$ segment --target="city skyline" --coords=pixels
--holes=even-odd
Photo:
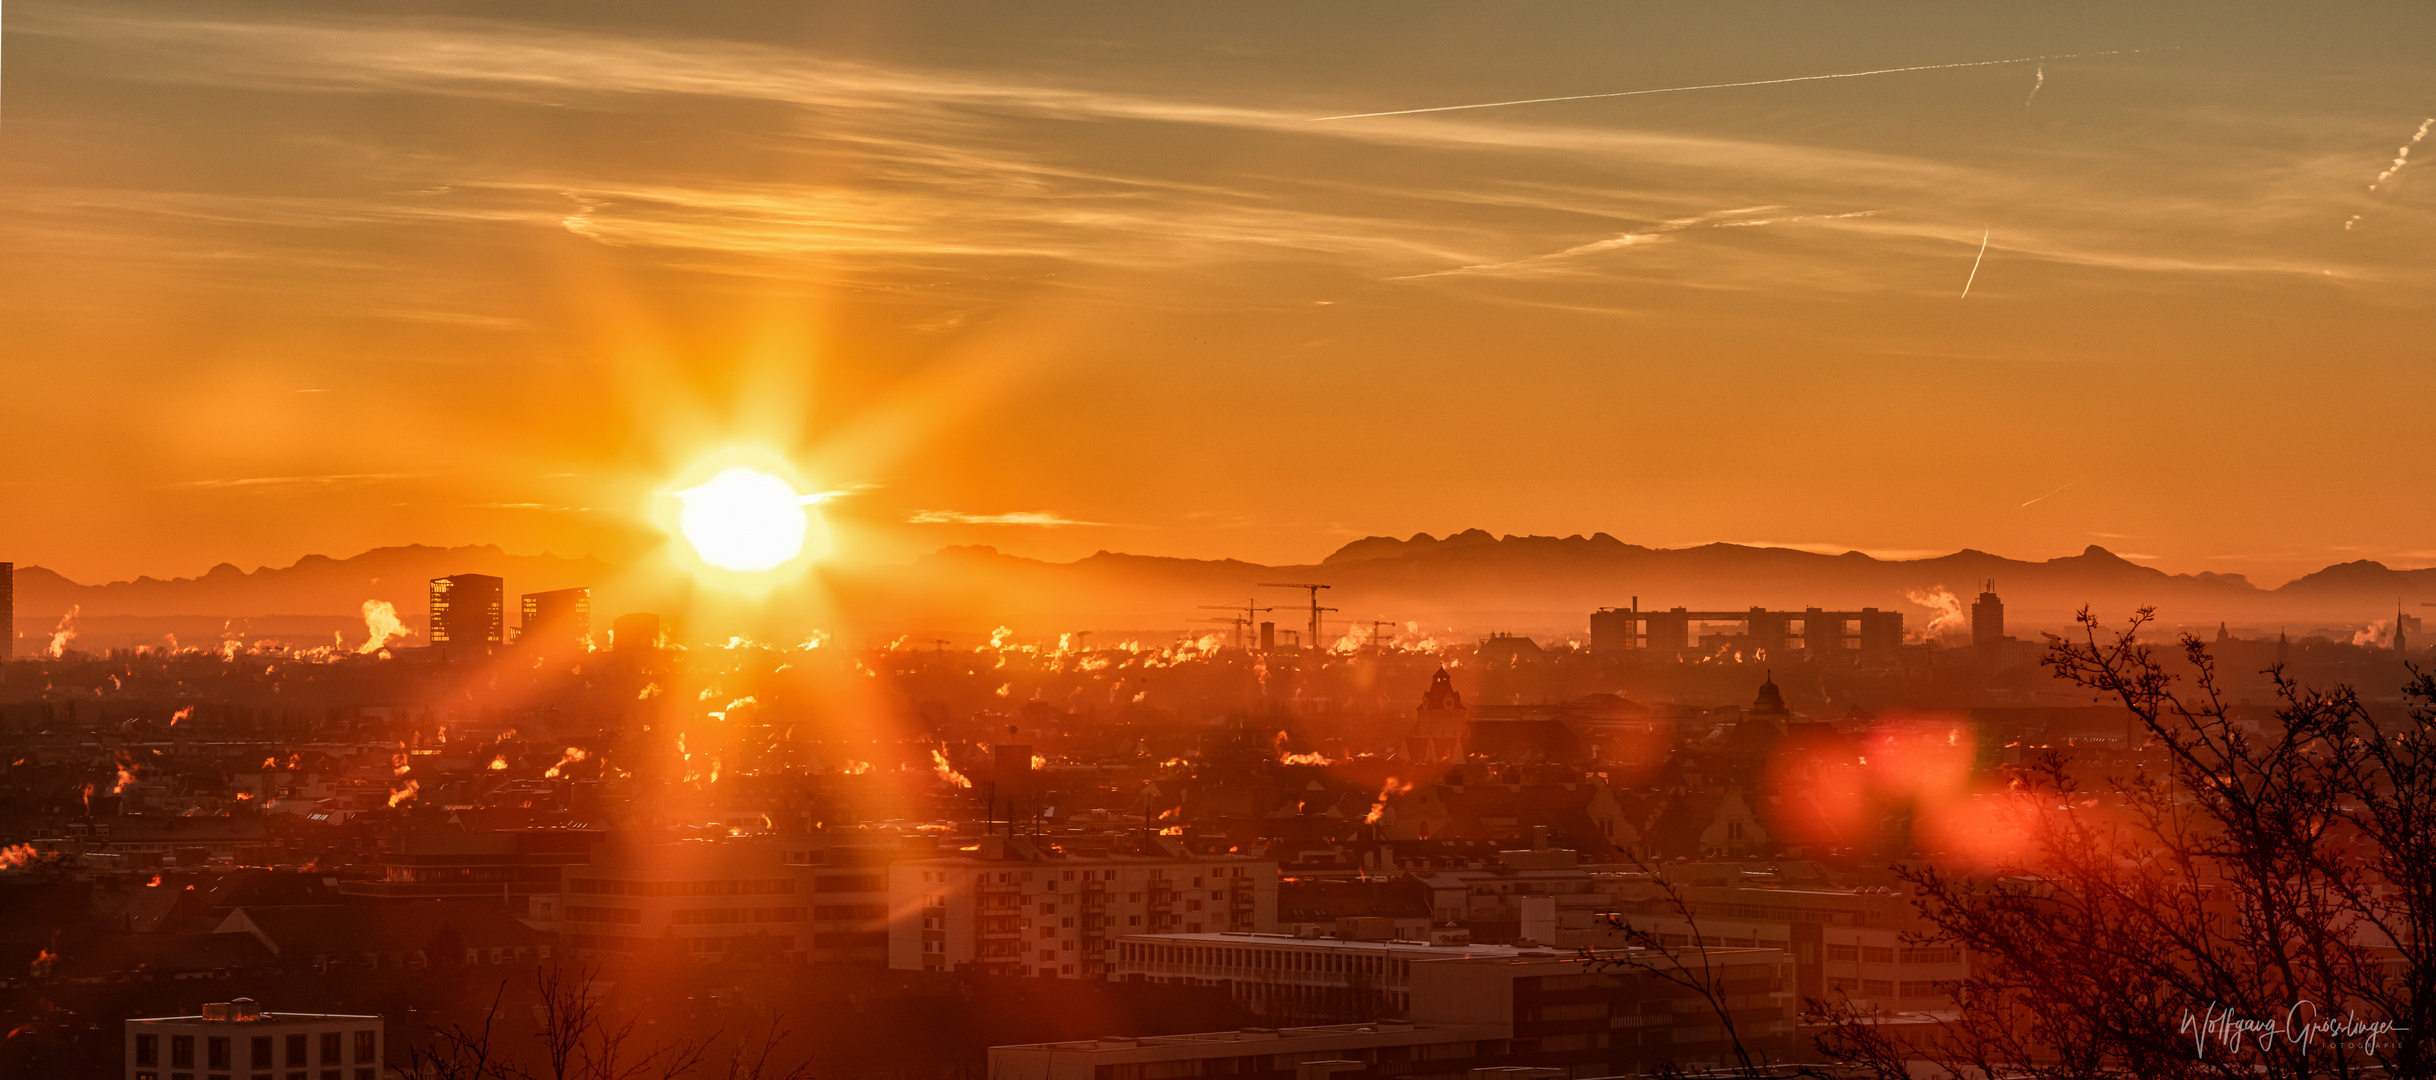
[[[2427,566],[2416,403],[2434,389],[2406,343],[2424,317],[2428,203],[2410,154],[2431,115],[2425,62],[2400,49],[2432,16],[2403,6],[2304,16],[2242,6],[2202,22],[2165,8],[1551,8],[1523,21],[1460,7],[1017,10],[954,5],[817,11],[486,8],[481,16],[399,4],[334,15],[295,5],[29,6],[11,12],[0,311],[19,389],[0,410],[20,444],[0,479],[11,558],[89,581],[169,577],[417,542],[648,561],[668,549],[665,503],[734,455],[778,460],[810,494],[840,563],[899,564],[956,543],[1064,562],[1096,551],[1300,563],[1364,535],[1609,533],[1650,547],[1735,542],[1912,556],[1975,548],[2035,560],[2099,545],[2176,573],[2234,572],[2271,584],[2354,558]]]

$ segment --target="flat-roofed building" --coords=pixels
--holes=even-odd
[[[1712,949],[1703,954],[1639,948],[1585,956],[1538,949],[1404,961],[1412,1015],[1360,1023],[1146,1038],[1117,1038],[990,1048],[990,1080],[1143,1080],[1210,1075],[1286,1080],[1299,1074],[1344,1072],[1401,1078],[1462,1076],[1478,1069],[1530,1068],[1542,1076],[1598,1077],[1647,1073],[1662,1066],[1730,1065],[1737,1060],[1735,1043],[1768,1060],[1787,1061],[1797,1050],[1789,957],[1775,949]],[[1363,942],[1318,943],[1342,946],[1346,957],[1393,958]],[[1716,1002],[1685,983],[1687,977],[1716,991]]]
[[[813,867],[789,864],[782,841],[757,837],[691,840],[663,843],[612,842],[595,846],[589,864],[564,866],[565,888],[558,916],[564,947],[586,955],[628,955],[652,949],[669,940],[699,960],[729,956],[800,960],[812,914],[815,880]]]
[[[229,1002],[204,1004],[199,1015],[134,1019],[125,1021],[126,1077],[130,1080],[376,1080],[386,1075],[384,1019],[378,1015],[266,1012],[246,997]]]
[[[888,967],[890,931],[888,864],[900,854],[891,847],[841,843],[823,837],[788,838],[784,855],[787,862],[800,868],[809,889],[806,937],[798,942],[798,951],[808,963]]]
[[[1374,1023],[1282,1028],[1249,1028],[1236,1031],[1134,1038],[1128,1037],[991,1047],[988,1052],[988,1080],[1154,1080],[1158,1078],[1222,1075],[1250,1080],[1295,1080],[1305,1064],[1354,1062],[1366,1072],[1391,1063],[1402,1067],[1394,1075],[1414,1077],[1461,1077],[1474,1068],[1501,1062],[1507,1057],[1507,1031],[1497,1025],[1433,1025],[1386,1020]]]
[[[499,577],[476,574],[458,574],[431,580],[429,584],[429,639],[432,646],[447,651],[470,651],[478,653],[504,643],[503,582]]]
[[[1849,998],[1856,1006],[1888,1012],[1930,1011],[1953,1008],[1952,989],[1969,976],[1969,955],[1957,944],[1923,940],[1934,928],[1920,919],[1908,896],[1886,890],[1720,886],[1696,886],[1682,891],[1690,916],[1654,903],[1618,916],[1664,946],[1691,945],[1694,919],[1703,945],[1713,947],[1762,947],[1783,949],[1796,959],[1795,992],[1803,998]],[[1623,937],[1613,930],[1563,936],[1565,943],[1592,946],[1619,944]]]
[[[469,832],[408,831],[390,838],[381,857],[383,873],[380,879],[342,882],[340,890],[350,895],[379,899],[447,899],[491,902],[540,929],[554,929],[563,867],[588,861],[590,848],[602,842],[607,833],[578,828]]]
[[[523,594],[520,599],[520,618],[517,639],[520,646],[553,650],[582,650],[590,634],[590,590],[587,586]]]
[[[1415,961],[1468,957],[1505,958],[1554,955],[1547,950],[1504,945],[1475,945],[1445,934],[1440,945],[1423,940],[1366,940],[1265,933],[1203,933],[1127,936],[1119,939],[1110,974],[1111,979],[1226,988],[1247,1010],[1267,1018],[1301,1021],[1370,1019],[1409,1016],[1411,967]]]
[[[1115,939],[1129,933],[1275,930],[1279,872],[1275,860],[1228,855],[1195,855],[1173,844],[1146,854],[1076,855],[1046,852],[1022,838],[989,837],[972,854],[900,861],[889,866],[890,967],[902,969],[1071,978],[1103,978],[1110,972]]]
[[[1903,637],[1901,613],[1866,607],[1856,611],[1829,611],[1817,608],[1771,611],[1758,607],[1740,611],[1643,610],[1632,608],[1600,608],[1591,615],[1591,651],[1603,654],[1649,650],[1679,653],[1705,647],[1711,635],[1700,632],[1700,624],[1740,623],[1739,632],[1717,638],[1780,655],[1793,651],[1805,652],[1812,660],[1843,656],[1882,660],[1898,653]]]

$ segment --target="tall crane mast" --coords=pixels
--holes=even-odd
[[[1255,598],[1247,600],[1244,605],[1199,605],[1203,609],[1242,611],[1242,615],[1232,620],[1237,626],[1236,640],[1235,644],[1239,647],[1247,647],[1246,636],[1248,628],[1255,624],[1257,614],[1275,610],[1275,607],[1259,607]]]
[[[1317,591],[1332,588],[1332,585],[1304,583],[1259,583],[1258,587],[1298,588],[1308,590],[1310,617],[1307,646],[1316,649],[1322,648],[1320,632],[1322,612],[1333,612],[1340,609],[1318,605]]]

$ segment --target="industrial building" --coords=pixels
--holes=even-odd
[[[1816,658],[1847,656],[1863,659],[1886,659],[1896,656],[1903,640],[1902,614],[1868,607],[1855,611],[1828,611],[1816,608],[1773,612],[1756,606],[1744,611],[1641,610],[1634,607],[1600,609],[1591,615],[1591,650],[1604,654],[1638,651],[1683,652],[1729,646],[1763,650],[1774,656],[1800,650]],[[1697,624],[1739,624],[1739,629],[1724,634],[1694,633]]]

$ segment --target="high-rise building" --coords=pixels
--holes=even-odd
[[[662,631],[661,619],[654,613],[632,613],[617,617],[613,624],[613,648],[617,653],[627,655],[642,655],[659,647]]]
[[[433,646],[449,650],[471,649],[479,651],[504,642],[503,583],[499,577],[474,574],[460,574],[431,580],[429,635]]]
[[[1994,582],[1990,580],[1971,607],[1972,646],[1980,652],[1993,654],[2000,649],[2005,638],[2004,611],[2001,599],[1992,590]]]
[[[13,563],[0,561],[0,662],[12,658],[13,652],[14,627],[13,590]]]
[[[518,634],[519,643],[526,646],[543,646],[551,648],[579,647],[590,634],[590,602],[589,587],[578,587],[522,595],[521,600],[521,618]]]

